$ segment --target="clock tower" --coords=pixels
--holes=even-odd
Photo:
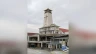
[[[51,11],[48,7],[45,11],[44,9],[44,27],[49,26],[52,24],[53,24],[52,15],[52,9]]]

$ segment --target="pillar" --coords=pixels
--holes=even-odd
[[[41,47],[42,49],[43,45],[41,42]]]
[[[27,36],[28,42],[29,40],[29,36]]]
[[[61,46],[59,43],[59,48],[60,50]]]
[[[68,41],[69,40],[65,39],[65,45],[67,46]]]
[[[57,43],[56,45],[56,50],[57,48]]]
[[[47,42],[47,36],[45,37],[46,39]]]
[[[38,38],[37,36],[38,41],[40,41],[40,38],[38,34]]]
[[[63,38],[62,40],[62,46],[63,44]]]

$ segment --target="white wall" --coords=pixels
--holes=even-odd
[[[44,18],[44,26],[51,26],[49,25],[53,24],[52,15],[51,13],[45,13],[44,16],[45,17],[47,18]],[[49,17],[46,17],[47,16]]]

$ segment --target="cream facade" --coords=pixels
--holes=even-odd
[[[68,33],[69,33],[67,29],[59,28],[61,27],[55,24],[53,24],[52,15],[52,9],[51,11],[48,7],[48,9],[44,10],[45,11],[44,14],[44,23],[43,27],[39,28],[39,33],[28,35],[28,43],[29,47],[33,47],[32,46],[39,48],[48,48],[57,49],[61,49],[62,44],[63,45],[66,45],[67,47],[68,37],[69,36]]]

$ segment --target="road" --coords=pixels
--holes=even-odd
[[[28,54],[68,54],[66,52],[60,51],[50,51],[52,52],[45,50],[41,50],[37,49],[39,50],[35,49],[28,49]]]

